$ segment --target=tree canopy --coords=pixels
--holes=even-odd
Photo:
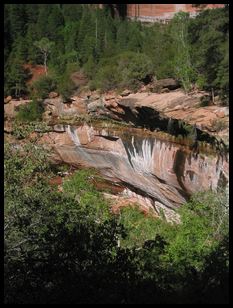
[[[94,6],[81,4],[56,4],[52,5],[42,4],[5,4],[4,33],[5,47],[4,51],[5,67],[9,72],[5,79],[5,94],[9,93],[13,73],[11,71],[12,61],[37,64],[43,64],[59,76],[72,63],[76,64],[76,70],[83,69],[88,75],[91,87],[95,84],[100,88],[108,77],[108,67],[103,67],[103,60],[107,59],[114,69],[116,65],[110,61],[125,52],[133,52],[149,58],[153,78],[159,79],[171,77],[179,79],[185,90],[189,91],[195,84],[202,89],[219,94],[228,104],[229,78],[229,29],[229,7],[202,11],[195,18],[191,18],[185,13],[178,13],[169,24],[152,24],[148,26],[136,21],[123,20],[119,17],[113,18],[108,9],[99,9]],[[135,84],[135,88],[141,85],[140,80],[133,77],[135,68],[137,68],[137,61],[136,56],[132,61],[132,66],[125,69],[129,84]],[[47,53],[41,53],[34,43],[41,41],[45,43],[52,42],[48,63],[44,64]],[[114,79],[107,88],[119,87],[120,82],[116,83]],[[100,77],[98,73],[99,69],[103,70]],[[69,82],[67,78],[67,88]]]

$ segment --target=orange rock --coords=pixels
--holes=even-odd
[[[59,94],[55,92],[51,92],[50,91],[49,96],[50,99],[55,98],[59,96]]]
[[[220,118],[224,118],[225,116],[225,115],[224,111],[218,111],[217,113],[216,111],[216,116]]]
[[[106,102],[107,101],[110,100],[115,99],[115,95],[109,94],[108,93],[105,97]]]
[[[4,100],[4,104],[5,104],[9,103],[12,99],[12,97],[11,96],[7,96]]]

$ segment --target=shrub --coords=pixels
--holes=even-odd
[[[118,73],[117,66],[115,65],[106,65],[99,70],[96,76],[95,81],[96,87],[102,89],[100,90],[107,91],[113,89],[117,87],[119,82],[119,77],[117,71]]]
[[[211,101],[211,97],[206,95],[207,96],[204,96],[201,98],[199,106],[202,107],[204,107],[209,106],[209,105]]]
[[[110,59],[102,59],[99,63],[96,75],[95,74],[94,80],[96,87],[101,89],[105,91],[117,88],[128,88],[133,90],[137,90],[142,83],[146,83],[150,81],[152,77],[153,72],[152,63],[150,59],[147,55],[133,52],[124,52]]]
[[[47,97],[48,97],[49,92],[54,91],[56,88],[56,83],[54,79],[48,76],[44,76],[42,77],[41,77],[36,81],[33,84],[33,89],[37,97],[44,99]]]
[[[218,132],[227,128],[228,126],[228,125],[224,120],[220,119],[216,118],[218,119],[214,119],[212,122],[212,128],[217,132]]]
[[[57,82],[57,92],[59,92],[62,96],[64,100],[65,100],[69,99],[73,92],[77,87],[71,78],[72,73],[76,72],[79,67],[78,63],[69,63],[68,65],[67,63],[65,70],[61,76],[57,76],[56,78]]]
[[[44,109],[42,103],[37,101],[38,100],[34,99],[32,101],[25,105],[20,107],[17,115],[16,118],[21,121],[28,121],[26,122],[41,120]]]

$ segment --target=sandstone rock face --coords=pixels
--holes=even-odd
[[[19,107],[26,104],[30,102],[30,100],[11,100],[6,104],[4,104],[4,112],[6,117],[10,118],[14,118],[16,116],[17,112],[18,109],[19,111]]]
[[[50,99],[55,98],[59,96],[59,94],[55,92],[51,92],[50,91],[49,96]]]
[[[86,104],[83,99],[82,99],[75,97],[72,98],[72,103],[64,103],[62,98],[60,97],[54,97],[56,98],[52,98],[46,99],[44,100],[45,112],[45,114],[44,119],[47,120],[52,117],[57,117],[64,116],[69,115],[67,116],[86,114],[87,112],[87,108]]]
[[[132,93],[131,92],[130,90],[125,90],[121,93],[121,96],[125,97],[123,96],[127,96]]]
[[[126,193],[129,197],[138,197],[138,202],[157,212],[162,208],[168,220],[178,219],[173,210],[185,202],[189,195],[196,191],[205,190],[210,188],[215,189],[222,183],[226,184],[229,178],[228,165],[228,160],[219,156],[213,157],[195,154],[175,144],[160,140],[150,136],[144,137],[137,135],[133,136],[126,132],[119,133],[109,132],[103,129],[98,129],[85,125],[81,127],[76,127],[66,126],[66,133],[57,134],[53,132],[47,133],[42,142],[50,143],[53,147],[57,154],[56,159],[77,166],[85,166],[97,168],[106,179],[123,184],[127,188]]]
[[[64,125],[58,124],[53,126],[53,131],[56,132],[65,132],[66,131]]]
[[[7,96],[4,100],[4,104],[5,104],[9,103],[12,99],[12,97],[11,96]]]
[[[198,8],[192,6],[192,4],[127,4],[127,16],[130,18],[135,18],[144,22],[167,21],[173,18],[174,14],[180,11],[188,12],[194,15],[198,14]],[[224,5],[222,4],[207,4],[205,8],[211,9],[212,8],[224,7]]]

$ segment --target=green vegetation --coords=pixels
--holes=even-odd
[[[50,153],[36,143],[39,136],[51,128],[41,121],[43,109],[41,101],[52,91],[58,91],[66,100],[78,87],[70,80],[73,72],[87,75],[89,89],[105,91],[128,88],[134,90],[154,79],[173,77],[179,80],[186,92],[196,87],[220,96],[224,103],[228,105],[229,77],[228,8],[202,11],[194,20],[184,13],[178,13],[169,24],[153,24],[149,26],[112,16],[107,8],[101,10],[84,4],[5,4],[4,9],[4,60],[5,64],[4,94],[18,98],[24,96],[34,97],[30,103],[21,107],[14,122],[12,135],[16,142],[9,144],[6,139],[4,150],[4,280],[5,304],[12,304],[207,304],[228,303],[229,248],[228,234],[229,224],[228,210],[229,202],[226,190],[202,192],[196,194],[179,210],[180,224],[172,223],[141,212],[138,206],[122,208],[118,214],[112,214],[109,203],[93,184],[94,173],[90,170],[79,170],[64,180],[59,188],[51,184],[51,180],[67,168],[51,165]],[[103,122],[88,115],[75,117],[63,116],[59,121],[67,124],[71,120],[77,123],[85,122],[116,130],[124,130],[125,124],[108,119]],[[178,121],[179,134],[176,138],[167,134],[167,138],[189,144],[197,139],[196,128]],[[46,73],[30,86],[26,82],[31,77],[24,64],[43,65]],[[216,130],[224,129],[224,122],[220,120],[214,124]],[[170,121],[167,128],[170,133],[175,130],[174,123]]]
[[[44,110],[42,103],[38,101],[35,99],[33,99],[33,100],[25,105],[21,106],[20,107],[19,111],[17,114],[16,118],[20,121],[25,121],[29,122],[34,121],[39,121],[42,119],[42,115]]]
[[[120,53],[120,54],[110,59],[103,59],[98,63],[96,71],[97,71],[96,75],[92,74],[92,87],[94,84],[96,89],[101,88],[104,92],[112,89],[121,89],[128,88],[134,90],[148,78],[150,81],[153,71],[152,67],[152,63],[149,58],[149,57],[141,53],[140,54],[130,51]]]
[[[180,209],[181,224],[173,224],[149,215],[145,217],[137,207],[123,208],[118,216],[111,214],[109,205],[92,184],[93,172],[86,170],[79,170],[63,181],[62,192],[49,184],[49,179],[55,177],[57,169],[48,162],[48,153],[33,142],[17,147],[6,142],[4,152],[5,157],[4,168],[5,230],[4,235],[5,303],[33,303],[48,304],[111,303],[127,304],[140,303],[182,303],[228,303],[228,200],[225,192],[203,192],[196,195]]]
[[[52,77],[48,76],[43,76],[41,77],[33,83],[32,87],[32,91],[33,91],[35,96],[43,99],[47,98],[49,93],[50,92],[56,89],[56,83],[54,79]]]
[[[150,213],[146,216],[142,212],[139,207],[140,206],[134,205],[136,206],[129,206],[121,209],[119,216],[119,222],[124,225],[127,233],[126,237],[122,239],[121,244],[124,247],[128,247],[130,248],[135,247],[139,247],[143,246],[144,242],[147,240],[153,240],[156,233],[155,228],[158,225],[155,219]]]
[[[27,75],[23,67],[24,63],[43,64],[48,75],[56,80],[56,90],[67,98],[75,88],[69,77],[69,67],[72,66],[74,70],[84,72],[89,79],[89,86],[92,90],[99,88],[103,91],[128,87],[136,91],[142,84],[150,82],[153,78],[158,79],[172,77],[178,79],[187,93],[194,87],[209,91],[215,95],[220,95],[223,102],[228,105],[229,77],[229,6],[221,9],[204,10],[195,18],[191,18],[185,13],[178,13],[169,24],[154,24],[147,26],[139,22],[124,20],[118,17],[113,18],[107,8],[99,9],[91,5],[61,4],[50,5],[46,4],[7,4],[4,8],[4,33],[5,47],[4,51],[5,69],[5,95],[19,96],[27,93],[26,81]]]
[[[228,128],[228,123],[222,119],[217,118],[213,120],[211,124],[212,124],[212,129],[216,131],[216,132],[220,132],[220,131],[225,129]]]

